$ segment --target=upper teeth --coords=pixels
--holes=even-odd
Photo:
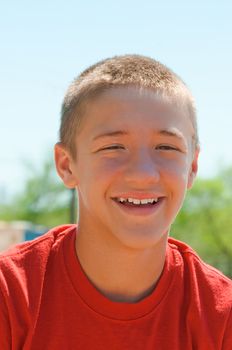
[[[142,199],[141,200],[132,198],[120,198],[122,197],[118,198],[118,200],[122,203],[128,201],[129,203],[138,204],[136,205],[140,204],[143,204],[154,203],[158,202],[158,198],[154,198]]]

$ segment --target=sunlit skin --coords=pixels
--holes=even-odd
[[[88,104],[80,129],[77,133],[75,142],[77,158],[73,159],[65,147],[59,144],[55,146],[55,155],[57,170],[67,187],[77,187],[79,199],[79,219],[76,246],[77,255],[86,274],[90,280],[100,292],[113,301],[124,302],[138,302],[152,291],[163,270],[167,240],[171,225],[182,205],[187,189],[191,188],[197,172],[197,163],[199,150],[194,148],[193,143],[194,130],[189,117],[183,109],[163,100],[150,90],[139,90],[134,87],[118,87],[107,91]],[[117,202],[117,198],[127,198],[129,197],[137,199],[159,198],[157,205],[148,205],[144,207],[127,207]]]

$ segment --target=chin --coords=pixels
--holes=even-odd
[[[158,231],[144,230],[141,231],[135,230],[131,233],[125,232],[125,234],[117,235],[118,240],[126,247],[132,249],[140,249],[138,250],[144,249],[151,248],[164,241],[166,241],[168,236],[169,230],[166,229],[164,234]]]

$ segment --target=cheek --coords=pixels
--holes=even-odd
[[[118,158],[114,158],[104,157],[99,160],[95,162],[92,164],[93,168],[93,171],[95,175],[95,179],[100,181],[109,179],[117,176],[122,172],[124,167],[125,161],[124,159],[119,157]]]
[[[161,162],[163,163],[161,167],[162,171],[161,175],[161,179],[163,178],[167,186],[169,187],[173,197],[175,197],[179,204],[177,205],[181,205],[185,196],[188,184],[188,174],[189,172],[187,159],[186,158],[182,158],[182,159],[165,161]]]
[[[102,181],[101,180],[102,178],[110,175],[117,171],[120,166],[122,162],[115,158],[103,157],[91,157],[85,156],[80,162],[77,171],[80,175],[80,181],[84,183],[88,182],[90,183],[94,181],[96,185],[96,180]]]
[[[101,197],[104,192],[112,183],[116,179],[118,179],[121,173],[122,165],[122,161],[118,159],[102,158],[100,160],[98,159],[89,161],[87,159],[82,163],[83,165],[82,169],[79,169],[81,175],[80,176],[79,186],[78,187],[80,194],[86,202],[86,198],[88,198],[88,201],[96,201],[100,197]]]
[[[183,157],[185,156],[176,158],[170,159],[161,159],[160,163],[160,167],[165,173],[169,175],[173,178],[181,180],[186,181],[186,180],[188,176],[188,161],[187,157]]]

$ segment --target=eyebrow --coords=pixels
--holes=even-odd
[[[185,141],[182,133],[180,132],[175,128],[170,128],[172,129],[167,129],[159,130],[158,133],[159,134],[163,135],[177,138],[183,141]]]
[[[185,140],[181,132],[179,132],[176,128],[172,128],[170,129],[163,129],[156,131],[154,131],[154,134],[162,135],[166,136],[173,137],[177,138],[183,142],[185,142]],[[128,136],[129,134],[130,133],[126,130],[117,130],[115,131],[109,131],[98,135],[93,138],[93,141],[95,141],[101,138],[103,138],[115,136]]]
[[[112,131],[111,133],[111,131],[103,133],[104,134],[100,134],[94,137],[93,140],[94,141],[101,138],[115,136],[125,136],[130,135],[128,134],[130,133],[125,130],[118,130],[116,131]]]

